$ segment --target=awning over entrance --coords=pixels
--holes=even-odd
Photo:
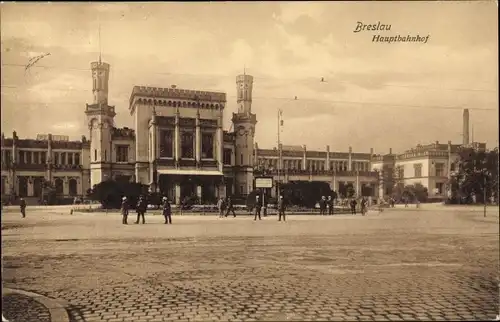
[[[207,171],[201,170],[191,170],[165,169],[159,169],[157,170],[158,174],[173,175],[190,175],[199,176],[197,175],[204,176],[223,176],[223,173],[219,171],[213,170]]]

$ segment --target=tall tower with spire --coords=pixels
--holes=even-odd
[[[108,86],[110,70],[110,65],[102,61],[100,52],[98,62],[92,62],[91,67],[93,86],[92,85],[93,99],[92,104],[87,104],[85,112],[90,136],[90,175],[91,187],[101,182],[112,178],[111,170],[112,156],[112,134],[114,123],[115,107],[108,104]]]
[[[256,115],[252,113],[252,98],[253,76],[247,75],[245,69],[243,75],[236,76],[238,113],[233,113],[232,121],[235,133],[235,163],[237,167],[236,178],[236,194],[248,195],[253,189],[254,145],[255,127],[257,122]]]

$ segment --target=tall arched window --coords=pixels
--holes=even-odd
[[[97,149],[95,149],[94,152],[94,161],[97,161]]]
[[[69,194],[72,196],[76,196],[77,194],[77,180],[73,178],[69,180]]]
[[[61,178],[56,178],[55,181],[55,188],[56,194],[61,195],[64,193],[63,183],[63,179]]]

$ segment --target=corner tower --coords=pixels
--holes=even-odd
[[[235,133],[235,145],[236,185],[236,193],[239,195],[247,195],[253,190],[254,144],[255,126],[257,122],[256,115],[251,113],[252,97],[253,77],[245,74],[236,76],[238,113],[233,113],[232,121]]]
[[[115,107],[108,105],[108,86],[110,69],[110,65],[102,62],[99,58],[99,62],[91,62],[91,68],[93,85],[92,89],[93,95],[93,104],[87,104],[85,112],[90,136],[90,180],[91,187],[103,181],[111,179],[112,148],[111,135],[112,129],[114,125]]]

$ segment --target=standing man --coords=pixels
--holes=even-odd
[[[363,216],[365,215],[367,208],[366,209],[367,200],[363,197],[361,201],[361,212]]]
[[[326,215],[326,206],[327,204],[325,196],[322,196],[322,197],[319,203],[320,211],[320,215]]]
[[[328,213],[329,215],[333,215],[334,213],[334,201],[332,197],[333,196],[329,196],[327,201],[328,209]]]
[[[225,209],[224,200],[221,196],[218,201],[217,205],[219,212],[219,218],[225,217],[224,216],[224,211]]]
[[[121,209],[122,217],[122,224],[128,224],[127,220],[128,218],[129,210],[129,206],[128,201],[126,196],[125,195],[122,199]]]
[[[141,195],[138,202],[136,209],[137,213],[137,219],[135,223],[135,224],[139,224],[139,221],[141,217],[142,219],[142,224],[145,224],[145,214],[147,210],[147,202],[144,197],[144,196]]]
[[[257,215],[260,221],[261,219],[261,212],[262,204],[260,200],[259,195],[256,196],[255,210],[255,214],[254,221],[257,221]]]
[[[285,210],[285,203],[282,195],[280,195],[279,199],[278,204],[279,220],[277,221],[281,221],[282,216],[283,217],[283,221],[286,221]]]
[[[225,216],[227,217],[231,211],[233,213],[233,217],[237,217],[236,216],[233,205],[232,201],[230,197],[227,198],[226,208],[226,212]]]
[[[351,214],[356,215],[356,207],[357,203],[356,199],[353,198],[350,203],[351,209]]]
[[[27,217],[26,216],[26,200],[25,202],[24,198],[20,198],[20,209],[22,217],[23,218]]]
[[[162,198],[163,202],[163,206],[162,204],[163,211],[163,215],[165,219],[165,224],[172,224],[171,215],[171,206],[169,202],[167,197],[166,196]]]

